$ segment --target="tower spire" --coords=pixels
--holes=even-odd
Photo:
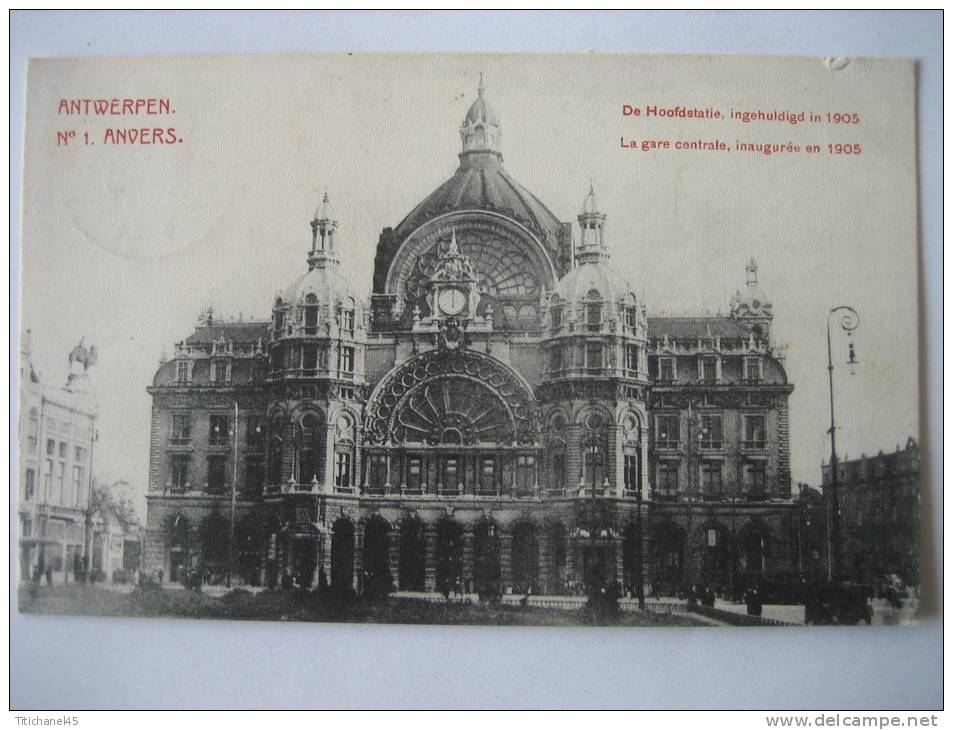
[[[460,134],[463,147],[461,154],[461,163],[465,166],[479,166],[489,164],[498,164],[502,159],[500,150],[501,130],[498,118],[486,99],[483,74],[481,71],[477,91],[477,99],[472,103],[460,128]]]
[[[592,180],[590,180],[590,190],[583,203],[581,211],[577,219],[579,223],[581,235],[581,240],[576,252],[576,264],[594,263],[609,258],[608,250],[605,239],[605,230],[606,214],[601,211],[599,201],[595,194]]]
[[[312,233],[312,245],[308,255],[309,269],[320,268],[330,265],[335,265],[339,263],[337,256],[335,236],[338,223],[333,219],[327,190],[325,190],[322,201],[314,213],[311,223]]]

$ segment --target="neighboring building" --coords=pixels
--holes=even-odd
[[[858,459],[838,461],[838,500],[839,504],[843,571],[853,579],[869,583],[878,583],[885,575],[896,574],[908,585],[919,585],[919,517],[920,453],[918,445],[911,436],[901,451],[899,444],[894,453],[879,452],[874,458],[863,455]],[[830,464],[822,465],[822,487],[828,495],[831,479]]]
[[[748,264],[746,290],[733,296],[727,316],[652,318],[635,290],[610,264],[605,215],[591,189],[577,218],[579,234],[509,176],[502,166],[500,123],[481,88],[460,129],[463,147],[455,174],[379,238],[369,302],[340,274],[339,259],[347,255],[326,195],[312,219],[308,270],[277,297],[268,321],[226,322],[208,314],[159,369],[148,391],[153,397],[145,568],[176,579],[182,566],[221,575],[227,571],[234,490],[234,562],[245,581],[273,584],[286,572],[301,584],[363,590],[390,585],[415,590],[461,588],[559,593],[610,581],[668,591],[695,581],[729,587],[796,570],[798,519],[790,488],[787,403],[792,390],[773,342],[771,306],[759,290],[755,262]]]
[[[73,558],[87,555],[86,511],[88,506],[96,422],[98,408],[85,370],[97,359],[95,346],[87,350],[82,341],[70,354],[70,375],[65,389],[41,382],[33,367],[31,359],[31,334],[28,329],[21,338],[20,359],[19,466],[17,509],[18,513],[19,572],[21,580],[27,580],[37,572],[44,573],[49,566],[55,583],[73,579]]]

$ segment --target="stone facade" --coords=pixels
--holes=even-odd
[[[85,371],[95,358],[81,343],[70,357],[71,372],[65,389],[43,382],[36,374],[31,361],[31,334],[28,329],[23,336],[20,347],[19,437],[17,495],[19,560],[18,565],[20,580],[27,580],[50,569],[52,581],[59,583],[73,579],[74,560],[89,555],[92,550],[92,533],[86,522],[91,484],[91,474],[98,408]],[[82,355],[83,362],[73,356]]]
[[[790,486],[787,399],[792,390],[772,338],[773,311],[758,288],[756,264],[748,264],[745,291],[735,294],[725,317],[649,318],[646,305],[610,264],[605,215],[591,187],[577,218],[578,234],[503,170],[499,123],[481,89],[461,128],[460,165],[452,177],[379,238],[370,300],[361,297],[339,271],[338,225],[326,196],[312,218],[308,270],[277,297],[269,320],[227,323],[208,313],[155,374],[145,569],[175,577],[183,565],[220,575],[229,569],[248,582],[275,584],[286,575],[300,584],[370,592],[381,589],[568,592],[617,581],[628,590],[670,592],[692,582],[735,586],[797,568],[797,526]]]
[[[919,507],[920,457],[919,446],[911,437],[902,448],[898,445],[895,451],[869,457],[864,455],[857,459],[838,461],[838,493],[841,517],[842,569],[857,580],[877,585],[886,575],[899,575],[907,585],[919,585]],[[830,491],[831,467],[822,464],[822,487],[826,497]]]

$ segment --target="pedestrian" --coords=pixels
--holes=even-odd
[[[78,583],[82,582],[83,578],[83,563],[81,555],[77,552],[76,552],[73,559],[73,569],[75,582]]]
[[[164,571],[161,567],[157,572],[158,578],[158,582],[159,586],[161,586],[163,582],[164,575]]]
[[[52,566],[48,565],[45,572],[48,587],[53,585],[53,573]]]

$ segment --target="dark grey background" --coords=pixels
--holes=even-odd
[[[942,702],[941,536],[942,524],[942,272],[941,82],[942,16],[941,12],[443,12],[439,13],[303,12],[13,12],[11,16],[11,373],[16,372],[18,239],[26,58],[32,56],[127,55],[240,52],[411,51],[451,52],[550,51],[717,53],[906,57],[919,59],[919,142],[921,213],[921,443],[924,448],[923,549],[925,616],[917,627],[779,629],[540,629],[246,623],[21,616],[15,611],[15,521],[10,520],[11,705],[14,709],[427,707],[440,708],[695,708],[862,709],[939,708]],[[16,430],[16,401],[10,415],[11,438]]]

